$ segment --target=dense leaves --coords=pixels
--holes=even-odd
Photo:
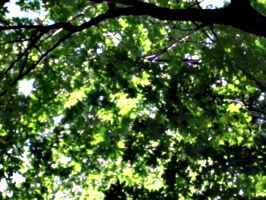
[[[39,18],[7,16],[7,4],[1,5],[0,30],[0,98],[0,179],[1,199],[217,199],[260,199],[266,196],[266,148],[265,122],[266,108],[265,99],[266,83],[265,55],[266,39],[256,36],[264,34],[262,15],[254,11],[265,12],[264,1],[254,1],[251,8],[248,1],[238,1],[226,2],[223,9],[205,10],[204,4],[196,1],[150,1],[145,3],[131,0],[111,1],[112,5],[102,2],[40,0],[28,1],[21,0],[16,3],[24,11],[41,12]],[[230,23],[218,21],[220,12],[232,13],[232,9],[246,9],[248,23],[234,24],[241,18],[233,18]],[[195,17],[199,14],[214,13],[212,23],[203,17],[195,20],[185,17],[188,11]],[[170,15],[162,20],[162,13],[153,14],[148,8],[152,8],[176,13],[173,19],[168,19]],[[178,18],[178,13],[183,13],[183,18]],[[32,90],[27,94],[26,89]]]

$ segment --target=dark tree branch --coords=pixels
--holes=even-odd
[[[42,36],[44,34],[42,34],[38,36],[38,32],[37,31],[33,32],[33,33],[30,40],[31,42],[24,52],[20,54],[16,60],[12,62],[8,68],[4,71],[4,75],[8,73],[18,61],[22,59],[24,56],[29,54],[31,50],[34,46],[39,40]]]
[[[0,2],[0,6],[3,6],[4,4],[9,2],[9,0],[1,0]]]
[[[24,29],[33,30],[40,35],[39,36],[30,38],[31,43],[25,51],[7,68],[6,73],[20,60],[25,56],[24,64],[17,78],[10,83],[10,87],[16,85],[19,80],[31,72],[35,68],[56,48],[63,42],[75,34],[80,32],[85,29],[91,28],[108,19],[116,18],[126,16],[139,16],[146,15],[160,20],[177,21],[185,21],[202,22],[201,27],[216,24],[228,25],[258,36],[266,37],[266,17],[265,17],[252,8],[248,0],[232,0],[230,5],[224,8],[211,10],[212,9],[197,9],[193,8],[183,9],[172,9],[160,7],[153,4],[137,1],[139,0],[108,0],[109,3],[122,4],[128,7],[110,9],[105,13],[95,17],[79,26],[72,25],[71,22],[52,24],[54,25],[29,25],[7,26],[0,26],[0,31]],[[37,62],[24,71],[24,68],[27,62],[27,56],[34,47],[40,38],[40,37],[52,30],[57,30],[62,29],[69,32],[63,37],[52,47],[42,54]],[[1,91],[0,97],[4,95],[7,91]],[[100,3],[102,2],[95,2]]]
[[[172,9],[159,7],[153,4],[142,2],[135,0],[108,0],[108,2],[124,4],[125,5],[130,5],[130,7],[111,9],[109,9],[106,13],[94,18],[90,21],[85,23],[80,26],[74,26],[69,22],[63,23],[59,23],[51,25],[46,26],[42,25],[24,25],[14,26],[0,27],[0,31],[6,30],[25,29],[35,29],[41,31],[48,31],[61,28],[68,31],[73,32],[78,32],[86,28],[90,28],[92,24],[96,25],[105,20],[109,18],[113,18],[127,16],[134,16],[147,15],[160,20],[181,21],[191,21],[200,22],[211,25],[212,24],[219,24],[228,25],[240,29],[244,31],[255,35],[262,36],[266,37],[266,17],[265,17],[252,8],[248,0],[233,0],[231,4],[225,8],[217,9],[197,9],[193,8],[183,9]]]
[[[108,18],[112,18],[122,16],[129,16],[148,15],[154,18],[162,20],[181,21],[189,21],[202,22],[209,25],[214,24],[219,24],[228,25],[242,30],[246,32],[251,33],[255,35],[262,36],[266,37],[266,18],[251,7],[249,3],[233,4],[221,9],[213,9],[215,10],[207,9],[196,9],[192,8],[186,9],[171,9],[159,7],[155,5],[143,2],[139,2],[131,7],[112,10],[110,10],[105,14],[109,14]]]

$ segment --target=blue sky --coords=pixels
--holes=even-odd
[[[7,6],[10,13],[6,16],[11,17],[23,17],[36,18],[40,17],[40,13],[32,12],[23,12],[21,11],[19,6],[18,6],[14,4],[18,1],[16,0],[10,0],[10,2],[5,4]]]

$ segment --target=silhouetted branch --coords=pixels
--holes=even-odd
[[[186,21],[201,22],[202,25],[191,31],[184,36],[176,40],[167,47],[156,54],[151,58],[153,62],[164,53],[191,34],[203,28],[203,27],[215,24],[219,24],[228,25],[249,33],[260,36],[266,37],[266,17],[262,15],[252,8],[248,0],[232,0],[230,5],[224,8],[218,9],[197,9],[193,8],[181,9],[172,9],[160,7],[150,3],[143,2],[136,0],[108,0],[108,2],[125,5],[127,7],[110,9],[104,13],[93,18],[89,21],[77,26],[71,24],[71,22],[62,23],[58,23],[50,25],[28,25],[6,26],[0,26],[0,31],[13,30],[21,30],[25,29],[34,31],[30,39],[30,43],[23,53],[21,53],[15,61],[11,63],[9,67],[5,70],[4,74],[8,73],[14,66],[14,65],[24,57],[24,60],[17,78],[10,83],[10,86],[14,86],[22,78],[31,72],[39,64],[56,48],[63,42],[69,38],[85,29],[88,29],[93,27],[108,19],[130,16],[142,16],[146,15],[160,20],[177,21]],[[65,36],[58,40],[58,42],[40,56],[39,60],[25,71],[24,70],[28,60],[28,55],[40,40],[43,35],[53,30],[60,30],[60,29],[68,32]],[[0,95],[0,97],[6,93],[4,90]],[[105,2],[103,1],[97,1],[95,4]],[[90,5],[84,8],[87,9]]]

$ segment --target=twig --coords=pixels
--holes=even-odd
[[[204,28],[207,25],[202,25],[190,31],[186,34],[182,36],[173,42],[167,47],[161,50],[161,51],[154,55],[152,59],[149,60],[152,62],[156,61],[156,58],[157,60],[160,56],[174,47],[179,43],[187,38],[194,33],[195,33]]]

